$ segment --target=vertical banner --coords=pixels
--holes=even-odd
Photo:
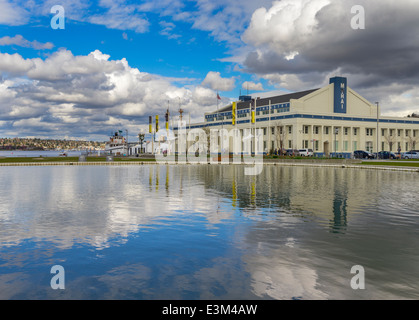
[[[255,98],[254,101],[253,112],[252,110],[253,114],[253,123],[252,121],[253,125],[256,121],[256,117],[255,114],[256,116],[257,102]]]
[[[156,125],[155,123],[156,127],[155,131],[158,132],[159,128],[159,117],[160,116],[156,115]]]
[[[149,116],[149,133],[152,133],[152,116]]]
[[[169,111],[167,108],[167,111],[165,115],[166,126],[166,130],[168,133],[169,127]]]
[[[238,103],[234,102],[232,104],[232,125],[235,125],[236,123],[236,118],[237,104]]]

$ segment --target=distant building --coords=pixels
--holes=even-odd
[[[256,128],[263,130],[263,150],[269,153],[276,149],[313,149],[316,156],[331,156],[336,155],[344,157],[350,157],[354,150],[365,150],[369,152],[385,151],[408,151],[419,147],[419,118],[384,117],[380,115],[379,105],[372,103],[347,86],[347,79],[343,77],[335,77],[330,79],[330,84],[322,88],[259,99],[253,99],[248,96],[242,96],[236,104],[235,125],[232,124],[233,116],[233,103],[213,113],[205,113],[205,122],[188,125],[186,129],[201,128],[231,129],[235,128],[239,129],[243,137],[243,129]],[[255,117],[252,124],[251,110],[255,111]]]

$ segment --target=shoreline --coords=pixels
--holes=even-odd
[[[76,161],[46,162],[14,162],[0,163],[0,167],[21,166],[124,166],[135,165],[139,166],[146,165],[225,165],[229,165],[250,166],[249,164],[243,163],[238,164],[206,163],[201,164],[195,163],[161,163],[154,161],[139,161],[97,161],[80,162]],[[263,162],[263,165],[274,166],[291,166],[308,167],[325,168],[360,169],[381,170],[390,171],[411,172],[415,172],[419,173],[419,167],[398,166],[384,165],[375,165],[371,164],[367,165],[353,163],[353,164],[342,161],[340,163],[336,162],[332,163],[324,163],[324,160],[316,161],[309,161],[311,162],[293,161],[271,161]]]

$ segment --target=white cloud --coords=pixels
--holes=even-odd
[[[242,85],[242,89],[246,90],[259,91],[264,91],[263,85],[260,83],[255,83],[251,81],[245,81]]]
[[[0,0],[0,25],[9,25],[13,26],[24,25],[28,20],[28,13],[23,9],[21,7],[6,0]]]
[[[319,11],[330,3],[330,0],[282,0],[280,1],[274,1],[271,8],[267,9],[263,7],[258,9],[253,13],[250,24],[242,36],[243,41],[257,47],[262,47],[266,46],[271,49],[289,59],[293,59],[298,52],[299,48],[311,37],[316,30],[318,22],[316,16]]]
[[[150,24],[147,19],[145,15],[138,11],[138,8],[134,5],[130,4],[126,4],[125,1],[117,1],[100,1],[99,5],[107,11],[101,14],[97,14],[87,17],[86,17],[89,22],[100,25],[103,25],[110,29],[127,30],[131,30],[137,33],[143,33],[147,32]]]
[[[0,135],[11,131],[20,136],[43,136],[50,137],[58,135],[101,137],[106,140],[106,135],[116,127],[126,128],[133,133],[146,126],[148,115],[163,115],[170,102],[173,117],[176,113],[180,104],[193,121],[202,121],[204,112],[215,110],[217,102],[215,90],[197,85],[180,88],[174,85],[178,80],[150,74],[131,67],[126,59],[112,60],[109,55],[96,50],[88,55],[77,56],[68,50],[60,50],[46,58],[23,59],[19,54],[12,55],[0,53],[0,71],[6,78],[0,82],[0,118],[8,123],[0,128]]]
[[[214,90],[225,91],[232,91],[235,85],[235,79],[233,78],[223,78],[220,76],[220,72],[217,72],[209,71],[202,83],[203,86],[205,86],[209,87]]]
[[[21,35],[17,35],[13,37],[5,36],[1,38],[0,39],[0,46],[12,45],[16,45],[22,47],[32,48],[38,50],[51,49],[55,46],[50,42],[45,43],[41,43],[35,40],[34,41],[30,41],[26,39]]]

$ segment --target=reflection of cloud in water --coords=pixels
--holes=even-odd
[[[305,253],[295,245],[294,239],[289,239],[282,248],[269,249],[259,246],[259,252],[253,255],[245,255],[243,259],[252,278],[251,285],[255,294],[261,298],[269,298],[281,300],[298,299],[327,299],[329,296],[318,288],[318,278],[317,271],[309,266],[303,257]]]
[[[76,243],[88,243],[97,248],[106,248],[114,237],[121,244],[129,234],[151,226],[155,223],[165,223],[163,218],[175,217],[191,212],[205,215],[211,223],[215,223],[229,216],[225,213],[221,218],[217,212],[218,204],[205,189],[204,185],[195,179],[186,171],[181,174],[169,166],[119,167],[97,167],[11,167],[0,171],[0,177],[7,187],[0,191],[0,246],[8,246],[17,245],[26,239],[34,239],[50,241],[60,248],[70,248]],[[186,181],[183,186],[179,188],[179,178]],[[174,170],[178,176],[174,177]]]

